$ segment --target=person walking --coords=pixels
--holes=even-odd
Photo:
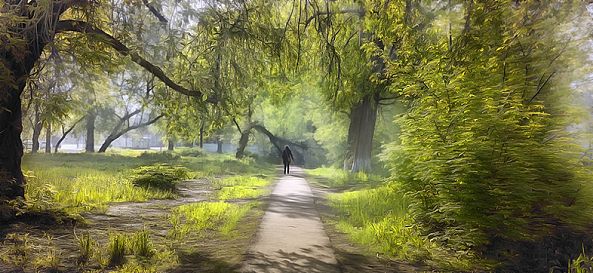
[[[289,174],[289,166],[292,160],[293,162],[294,160],[294,158],[292,153],[288,145],[287,144],[284,148],[284,149],[282,152],[282,158],[284,166],[284,174]]]

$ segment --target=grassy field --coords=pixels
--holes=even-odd
[[[191,153],[187,150],[182,150],[173,154],[153,152],[149,153],[137,151],[117,151],[105,154],[45,154],[25,155],[23,159],[23,168],[27,177],[26,198],[32,208],[41,210],[46,209],[64,210],[69,213],[78,213],[86,211],[104,211],[109,203],[131,201],[140,202],[152,199],[160,199],[175,198],[175,192],[135,187],[132,183],[133,169],[142,166],[160,163],[182,166],[190,170],[189,176],[191,179],[208,178],[237,175],[268,175],[272,172],[269,166],[259,164],[248,159],[242,160],[237,160],[228,155],[210,154],[206,156],[193,157],[182,155]]]
[[[8,226],[0,230],[0,271],[20,268],[27,272],[73,270],[83,272],[161,272],[171,270],[193,270],[197,268],[204,272],[227,272],[239,262],[257,227],[264,209],[258,198],[269,193],[268,187],[274,177],[274,166],[249,159],[238,160],[229,155],[203,154],[198,149],[180,149],[174,153],[144,152],[124,150],[117,150],[104,154],[28,154],[23,157],[23,168],[27,176],[26,202],[30,211],[59,211],[91,218],[107,212],[110,207],[117,206],[125,209],[128,204],[147,204],[144,211],[152,213],[157,209],[158,214],[147,221],[139,210],[138,217],[114,216],[100,222],[90,222],[79,228],[60,226],[53,230],[45,231],[26,226]],[[184,179],[189,179],[196,182],[173,182],[193,185],[196,195],[205,201],[175,201],[188,199],[173,188],[165,187],[149,179],[167,179],[178,174]],[[140,176],[144,183],[137,183]]]

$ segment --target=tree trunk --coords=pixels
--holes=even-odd
[[[81,121],[85,119],[84,115],[83,117],[76,121],[68,130],[64,131],[63,131],[62,135],[55,145],[54,153],[57,153],[60,146],[63,141],[69,133],[73,131],[73,130]],[[62,130],[64,130],[63,128]],[[77,145],[78,147],[78,144]]]
[[[95,152],[95,148],[94,147],[95,143],[94,139],[95,123],[97,116],[96,111],[95,113],[94,109],[88,112],[86,120],[87,121],[86,126],[86,144],[85,151],[89,153],[91,153]]]
[[[113,141],[114,141],[119,137],[115,137],[111,135],[109,135],[105,140],[101,146],[98,151],[98,153],[102,153],[106,152],[107,148],[111,145]]]
[[[39,109],[39,105],[37,103],[35,106],[35,114],[33,130],[32,139],[32,146],[31,153],[37,153],[40,147],[39,140],[43,126],[43,124],[40,117]]]
[[[174,144],[174,139],[170,138],[168,140],[168,146],[167,150],[169,151],[173,151],[174,150],[175,142]]]
[[[223,142],[221,137],[219,136],[217,136],[217,153],[222,154],[223,152]]]
[[[199,146],[202,150],[203,146],[203,141],[204,127],[204,123],[202,123],[200,129],[199,142]]]
[[[122,124],[123,124],[133,116],[136,115],[135,112],[140,113],[140,111],[135,111],[122,119],[121,119],[114,129],[111,132],[105,140],[98,151],[100,153],[104,153],[111,144],[114,141],[125,134],[133,130],[151,125],[164,116],[160,115],[153,119],[146,122],[131,126],[127,127],[128,128],[121,129]]]
[[[51,154],[51,138],[52,132],[51,123],[47,122],[46,132],[45,153],[49,154],[50,152]]]
[[[371,170],[371,164],[372,142],[376,123],[378,103],[373,96],[369,95],[364,98],[361,102],[353,107],[350,117],[349,136],[348,136],[350,151],[348,151],[352,161],[351,170],[353,172],[367,172]]]
[[[243,158],[245,155],[245,149],[248,143],[250,132],[250,128],[248,128],[241,133],[241,136],[239,141],[239,145],[237,149],[236,156],[237,159]]]
[[[3,99],[0,99],[0,204],[5,199],[12,200],[18,197],[24,197],[24,185],[25,181],[21,169],[21,160],[23,153],[23,147],[21,139],[22,125],[22,115],[20,95],[25,86],[25,77],[26,73],[14,73],[19,84],[15,85],[8,84],[0,86],[0,95]],[[0,221],[6,216],[0,215]]]

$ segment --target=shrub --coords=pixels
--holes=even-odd
[[[143,152],[143,153],[137,156],[137,158],[144,160],[158,162],[172,161],[180,158],[178,157],[180,156],[171,153],[169,152]]]
[[[178,166],[172,166],[165,164],[156,164],[158,165],[145,166],[139,167],[133,171],[134,175],[132,181],[134,185],[139,187],[166,190],[174,190],[177,183],[185,179],[189,178],[188,171],[186,168]]]
[[[109,263],[110,266],[116,266],[121,265],[125,263],[126,241],[126,235],[118,233],[113,233],[109,235],[109,241],[107,251],[108,249]]]

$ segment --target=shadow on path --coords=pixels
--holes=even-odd
[[[294,166],[290,175],[286,175],[280,178],[270,197],[269,206],[262,220],[255,242],[247,253],[240,272],[259,272],[270,273],[299,272],[326,273],[339,272],[335,255],[330,242],[324,230],[318,213],[315,207],[314,198],[310,188],[304,177],[302,170]]]

